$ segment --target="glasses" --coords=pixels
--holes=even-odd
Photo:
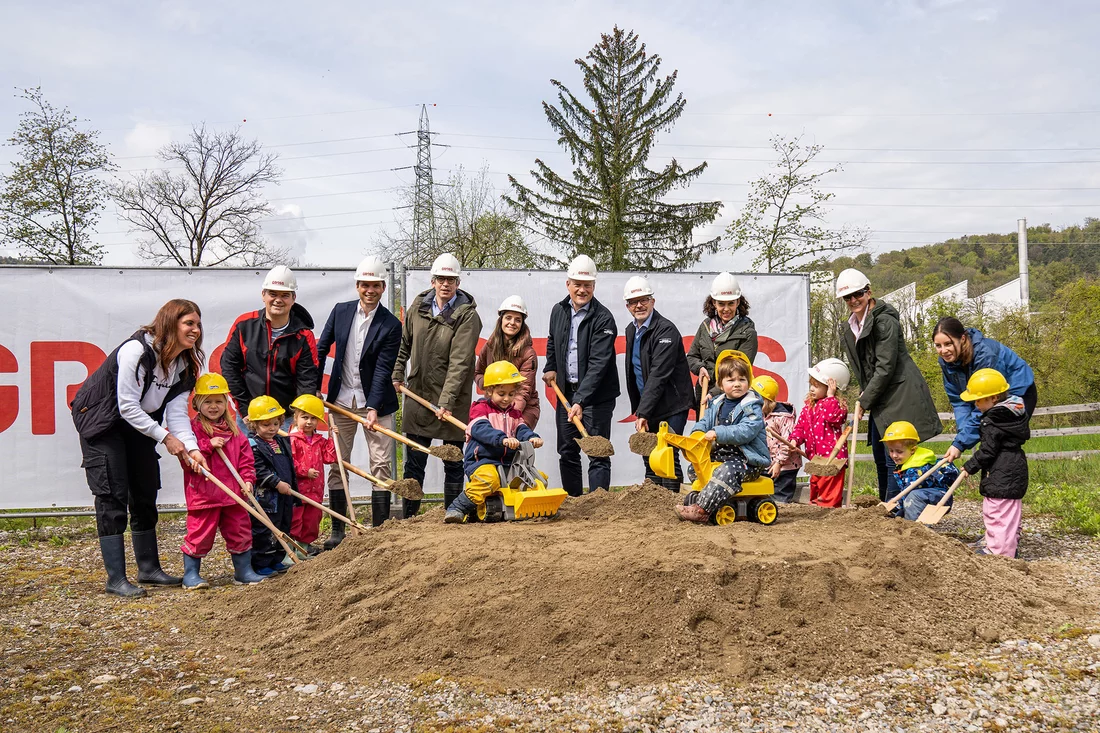
[[[646,306],[653,299],[650,297],[645,297],[643,298],[627,301],[626,306],[630,309],[635,309]]]
[[[437,283],[443,285],[454,285],[458,283],[458,278],[454,277],[449,277],[438,276],[431,278]]]
[[[841,296],[845,302],[850,302],[857,299],[861,298],[869,292],[869,288],[865,287],[858,291]]]

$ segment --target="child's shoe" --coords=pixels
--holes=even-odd
[[[454,500],[447,509],[444,519],[444,523],[464,523],[472,515],[477,511],[477,507],[468,497],[463,490]]]
[[[252,569],[251,562],[251,549],[242,553],[235,554],[231,554],[234,570],[234,584],[243,585],[253,585],[264,581],[264,575],[258,573]]]
[[[291,565],[282,562],[278,562],[272,569],[273,572],[277,574],[284,574],[290,569]]]
[[[263,567],[261,568],[255,569],[255,573],[263,578],[269,577],[277,573],[273,567]]]
[[[182,581],[183,588],[187,590],[209,589],[209,584],[200,576],[201,558],[193,557],[183,553],[183,562],[185,571]]]
[[[688,505],[678,505],[673,508],[680,520],[698,523],[706,523],[709,519],[709,514],[704,508],[697,504],[692,504]]]
[[[309,544],[311,545],[306,545],[308,557],[314,557],[320,554],[323,550],[322,548]]]

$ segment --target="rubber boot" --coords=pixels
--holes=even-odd
[[[182,580],[182,584],[185,590],[209,589],[209,584],[200,576],[201,558],[193,557],[183,553],[183,561],[185,572]]]
[[[234,577],[233,582],[237,585],[253,585],[263,581],[264,577],[256,573],[253,569],[251,563],[251,559],[252,553],[250,549],[242,553],[231,554],[234,570]]]
[[[329,538],[323,543],[323,550],[333,550],[342,542],[345,537],[345,529],[343,521],[333,519],[332,524],[332,529]]]
[[[460,493],[447,508],[444,520],[445,523],[463,523],[477,511],[477,507],[464,492]]]
[[[331,550],[336,548],[343,540],[346,534],[346,527],[344,522],[338,519],[332,518],[332,526],[330,536],[323,544],[324,550]],[[329,496],[330,509],[338,513],[347,516],[347,495],[341,490],[330,491]]]
[[[403,502],[404,509],[403,510],[403,519],[409,519],[418,515],[421,504],[421,500],[414,500],[404,499]]]
[[[169,575],[162,570],[160,563],[156,532],[156,529],[137,532],[132,532],[132,543],[135,557],[138,567],[137,583],[160,586],[180,586],[183,578]]]
[[[464,488],[462,483],[445,483],[443,490],[443,505],[445,509],[449,509],[458,497],[463,494],[463,490]]]
[[[372,491],[372,501],[371,505],[372,509],[371,526],[376,527],[380,526],[389,518],[391,509],[391,496],[389,491]]]
[[[129,583],[126,576],[125,547],[123,534],[99,537],[102,558],[107,575],[107,581],[105,589],[107,593],[125,597],[139,597],[147,595],[145,590]]]

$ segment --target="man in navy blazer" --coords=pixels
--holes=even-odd
[[[366,419],[368,423],[394,430],[398,399],[391,378],[400,346],[402,330],[401,321],[380,303],[386,287],[386,266],[378,257],[366,257],[356,269],[356,285],[360,299],[336,304],[331,312],[317,344],[318,362],[322,369],[329,351],[334,347],[334,361],[329,380],[328,401],[345,408]],[[391,479],[391,439],[364,426],[371,473],[380,478]],[[358,423],[347,417],[332,412],[331,417],[338,431],[340,456],[350,456]],[[330,505],[335,512],[346,514],[347,507],[338,465],[330,469],[328,481]],[[372,525],[376,527],[390,517],[390,492],[375,487],[372,493]],[[324,544],[325,550],[339,546],[345,535],[344,523],[333,519],[331,537]]]

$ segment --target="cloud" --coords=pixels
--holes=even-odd
[[[305,265],[307,257],[317,257],[319,253],[320,235],[309,228],[301,208],[296,205],[286,205],[277,208],[274,213],[260,225],[268,241],[273,245],[287,251],[287,261]],[[314,245],[313,253],[309,253],[310,245]],[[311,264],[333,264],[325,263],[311,262]]]

